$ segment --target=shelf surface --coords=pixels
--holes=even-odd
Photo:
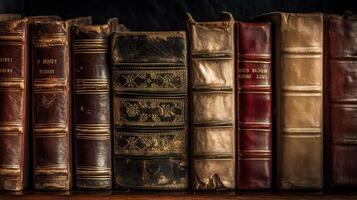
[[[78,191],[64,192],[47,192],[25,191],[24,192],[10,193],[4,192],[0,193],[0,199],[13,200],[65,200],[69,199],[80,200],[317,200],[321,199],[330,200],[357,200],[357,192],[349,192],[329,193],[325,194],[321,192],[244,192],[218,192],[202,193],[182,192],[137,192],[115,191],[102,192],[100,191],[82,192]]]

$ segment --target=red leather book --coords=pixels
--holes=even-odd
[[[327,177],[330,186],[357,186],[357,161],[355,157],[357,154],[357,20],[356,16],[338,16],[334,15],[325,17],[325,81],[326,79],[325,90],[327,95],[325,95],[325,129],[328,135],[326,143],[326,152],[328,163],[328,169]]]
[[[239,81],[237,83],[238,103],[238,133],[237,184],[237,189],[267,189],[271,188],[272,182],[272,82],[272,76],[271,57],[272,53],[271,38],[271,27],[270,23],[248,23],[238,22],[237,29],[237,41],[238,45],[237,52],[237,76]]]
[[[75,181],[77,189],[111,189],[112,185],[111,135],[112,137],[111,125],[110,78],[109,74],[110,70],[109,46],[109,36],[118,25],[117,18],[109,19],[107,24],[101,25],[87,25],[74,27],[72,31],[72,54],[74,82],[74,129],[75,139],[74,143],[75,157]]]
[[[71,144],[71,85],[69,28],[74,24],[86,24],[90,22],[90,18],[79,18],[74,20],[64,21],[57,20],[52,17],[39,17],[31,20],[30,28],[31,34],[31,52],[32,56],[31,60],[32,68],[32,119],[33,147],[34,189],[67,190],[71,188],[72,163]]]
[[[0,190],[12,190],[16,191],[24,189],[26,182],[27,133],[28,87],[28,32],[27,19],[20,19],[19,15],[0,15]]]

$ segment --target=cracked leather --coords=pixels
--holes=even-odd
[[[220,21],[200,22],[196,22],[188,13],[188,32],[190,40],[190,85],[191,95],[190,106],[192,110],[191,119],[191,146],[192,152],[191,165],[191,172],[192,188],[195,190],[224,190],[235,189],[236,176],[235,173],[235,147],[236,141],[235,136],[236,132],[235,127],[236,110],[235,93],[234,38],[234,19],[230,13],[223,13],[223,17]]]
[[[114,182],[116,188],[159,190],[180,190],[188,188],[188,160],[187,156],[188,150],[188,110],[187,87],[186,36],[185,32],[120,32],[114,34],[112,45],[113,74],[112,83],[113,88],[114,124]]]

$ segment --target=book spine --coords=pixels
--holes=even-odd
[[[190,80],[191,100],[190,104],[191,114],[191,150],[192,154],[191,163],[191,169],[192,189],[197,190],[230,190],[235,189],[236,175],[235,145],[236,141],[235,136],[235,96],[234,37],[234,20],[231,14],[224,13],[225,20],[213,22],[197,22],[188,14],[188,20],[190,43]]]
[[[272,52],[271,39],[271,27],[270,23],[247,23],[239,22],[237,25],[237,41],[238,45],[237,52],[237,76],[239,81],[237,82],[238,104],[238,138],[237,136],[238,145],[237,186],[238,189],[267,189],[271,188],[272,180],[272,85],[271,50]]]
[[[22,190],[26,186],[27,146],[28,100],[28,27],[26,18],[22,20],[18,19],[4,22],[0,22],[0,98],[0,150],[1,154],[0,161],[0,190],[8,190],[17,191]]]
[[[32,58],[32,120],[33,142],[33,148],[34,188],[39,189],[67,190],[71,188],[71,175],[72,171],[71,166],[71,84],[69,41],[68,27],[63,21],[49,21],[47,22],[35,22],[31,24],[31,40],[32,44],[31,48]]]
[[[303,14],[283,13],[278,15],[276,27],[276,82],[276,107],[277,111],[276,120],[278,156],[277,166],[278,186],[281,189],[321,189],[323,182],[323,151],[323,59],[322,55],[323,51],[323,18],[322,14]]]
[[[127,189],[166,190],[182,190],[188,188],[188,126],[188,112],[186,44],[186,32],[124,32],[114,34],[112,49],[113,59],[113,84],[114,132],[114,180],[116,188]]]
[[[104,25],[80,26],[72,28],[72,54],[74,81],[74,129],[75,139],[74,143],[75,159],[75,175],[76,187],[79,189],[111,189],[112,184],[111,159],[111,119],[110,82],[110,78],[109,74],[110,68],[109,40],[111,24]]]
[[[329,132],[326,148],[328,155],[328,169],[330,170],[327,177],[329,177],[329,185],[335,187],[348,187],[357,186],[357,161],[352,159],[357,152],[357,99],[357,69],[356,65],[357,61],[356,57],[357,51],[357,20],[351,16],[327,16],[325,23],[326,42],[325,50],[326,48],[326,82],[325,87],[327,92],[326,115],[326,128]]]

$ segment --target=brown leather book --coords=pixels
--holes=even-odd
[[[156,190],[182,190],[188,188],[188,126],[187,64],[186,32],[120,32],[114,34],[112,44],[112,71],[114,127],[114,180],[116,188]]]
[[[272,68],[271,63],[272,49],[271,25],[269,22],[255,23],[250,23],[238,22],[237,25],[237,80],[238,114],[238,132],[237,139],[238,143],[237,170],[237,189],[270,189],[272,185]]]
[[[235,73],[234,58],[235,54],[234,49],[234,20],[231,14],[224,12],[222,21],[196,22],[188,13],[188,24],[190,43],[190,80],[191,100],[190,104],[191,112],[191,151],[192,149],[191,168],[192,188],[195,190],[214,190],[235,189],[236,176],[235,171],[235,154],[236,142],[235,135],[236,131],[235,124]]]
[[[326,16],[325,21],[325,73],[325,106],[325,130],[327,131],[326,150],[327,166],[328,172],[327,174],[329,186],[338,187],[357,187],[357,161],[355,157],[357,153],[357,75],[357,16],[348,14],[343,16],[331,15]]]
[[[32,88],[32,122],[33,144],[33,163],[34,189],[67,190],[71,188],[72,165],[71,134],[72,125],[71,106],[71,81],[69,28],[75,24],[86,24],[90,23],[91,19],[86,17],[65,21],[60,21],[55,17],[41,17],[37,18],[32,18],[30,26],[31,40]]]
[[[74,105],[74,131],[75,139],[74,143],[75,159],[75,178],[76,188],[81,189],[111,189],[112,185],[111,148],[111,121],[110,80],[110,53],[109,36],[118,26],[118,22],[116,18],[108,19],[108,23],[104,25],[88,25],[76,26],[71,30],[72,50],[72,61],[74,80]]]
[[[26,185],[27,167],[28,133],[27,123],[28,125],[28,67],[28,19],[21,19],[20,15],[6,14],[0,14],[0,190],[7,190],[18,191],[23,189]]]
[[[323,55],[323,15],[318,13],[311,14],[289,13],[272,13],[263,17],[264,20],[270,19],[273,23],[275,34],[275,97],[276,121],[277,155],[277,176],[278,188],[283,189],[321,189],[323,182]]]

